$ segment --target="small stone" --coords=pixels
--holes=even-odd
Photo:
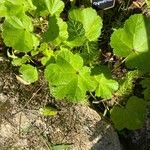
[[[7,100],[8,99],[7,96],[2,93],[0,93],[0,102],[5,103]]]

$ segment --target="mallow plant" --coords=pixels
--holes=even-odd
[[[146,111],[146,106],[149,99],[150,88],[149,77],[145,78],[145,74],[149,74],[150,70],[150,51],[149,44],[150,36],[149,32],[150,22],[148,18],[141,14],[132,15],[128,20],[126,20],[123,28],[116,29],[112,34],[110,44],[114,54],[125,62],[125,67],[130,70],[134,70],[130,75],[130,73],[124,77],[124,80],[121,84],[118,79],[113,76],[110,69],[108,67],[101,64],[99,58],[100,53],[98,39],[100,37],[103,24],[102,19],[92,7],[84,8],[80,8],[72,7],[67,14],[64,14],[65,3],[61,0],[14,0],[1,0],[0,5],[0,16],[3,21],[1,24],[1,36],[4,43],[7,47],[11,48],[11,53],[8,49],[8,55],[12,60],[12,65],[19,67],[20,78],[25,81],[26,84],[31,84],[37,81],[39,69],[34,63],[35,59],[39,64],[43,66],[44,76],[49,85],[50,93],[58,100],[64,99],[73,103],[86,103],[91,92],[96,98],[108,100],[112,99],[114,95],[122,96],[133,84],[134,76],[136,71],[141,72],[143,79],[140,84],[143,88],[144,98],[139,98],[133,95],[128,99],[126,105],[122,106],[115,105],[110,111],[112,120],[116,128],[120,130],[124,128],[135,129],[141,127],[145,117]]]

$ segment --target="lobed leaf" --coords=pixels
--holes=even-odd
[[[84,102],[84,101],[86,97],[86,92],[94,89],[95,84],[92,80],[91,76],[90,75],[90,69],[87,67],[83,66],[83,61],[81,57],[77,54],[74,54],[69,51],[69,50],[64,49],[60,51],[59,51],[56,57],[56,63],[51,64],[46,67],[45,73],[45,77],[49,82],[51,92],[56,98],[61,99],[66,98],[70,101],[75,102]]]
[[[130,130],[138,129],[141,128],[144,122],[146,113],[147,112],[146,108],[146,104],[144,100],[134,96],[130,97],[125,107],[126,108],[122,108],[118,106],[113,107],[111,111],[111,118],[115,126],[118,130],[122,130],[122,129],[126,128]]]
[[[78,21],[83,24],[83,27],[85,31],[85,35],[86,37],[89,41],[93,41],[98,40],[96,39],[100,36],[101,32],[102,24],[102,20],[97,14],[95,10],[91,8],[86,8],[82,9],[74,9],[69,12],[69,19],[73,20]]]
[[[18,4],[18,1],[6,0],[2,0],[0,3],[0,16],[3,17],[15,16],[19,16],[23,14],[24,14],[24,9],[23,4],[22,6],[19,2]]]
[[[108,79],[103,75],[105,74],[101,74],[99,75],[98,75],[94,77],[97,83],[96,89],[95,93],[96,91],[96,96],[101,97],[107,99],[113,98],[112,97],[113,92],[115,92],[118,88],[119,87],[118,82],[112,79]]]
[[[59,0],[44,0],[47,8],[50,14],[53,15],[59,16],[60,14],[63,10],[64,9],[64,5],[63,1]]]
[[[18,0],[1,0],[0,5],[0,15],[1,17],[5,17],[8,18],[6,17],[18,16],[18,17],[26,14],[25,13],[25,12],[30,10],[34,10],[36,7],[33,5],[32,0],[20,0],[22,1]]]
[[[110,70],[105,66],[100,65],[102,66],[96,66],[92,69],[92,73],[93,77],[96,82],[96,86],[95,90],[96,96],[101,97],[105,99],[109,99],[112,98],[113,91],[114,93],[117,89],[118,91],[119,84],[118,86],[118,82],[113,79],[112,80],[112,76]]]
[[[4,42],[6,45],[15,49],[22,52],[28,52],[32,50],[33,49],[38,46],[39,42],[38,38],[31,32],[33,29],[32,23],[31,23],[30,19],[26,16],[22,16],[22,18],[12,17],[11,17],[4,22],[2,31],[2,35]]]
[[[150,71],[150,61],[149,63],[150,51],[149,45],[150,43],[150,39],[148,35],[150,26],[150,23],[149,18],[147,18],[141,14],[134,14],[136,15],[132,15],[125,23],[124,28],[119,29],[115,31],[114,32],[111,37],[111,46],[113,49],[114,54],[121,57],[126,57],[126,65],[130,68],[137,68],[143,71],[148,72]]]

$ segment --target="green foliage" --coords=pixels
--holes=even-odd
[[[93,77],[95,78],[97,84],[96,89],[96,96],[101,97],[107,99],[113,98],[112,97],[112,93],[117,90],[119,85],[118,84],[116,81],[111,79],[107,79],[104,75],[105,74],[101,74]]]
[[[100,36],[102,25],[102,21],[100,17],[99,17],[94,9],[90,8],[87,8],[83,9],[73,9],[69,14],[69,18],[72,20],[78,21],[78,22],[82,23],[83,27],[85,31],[85,36],[89,41],[93,41],[98,40],[96,39]]]
[[[51,91],[54,96],[59,99],[67,98],[69,100],[73,102],[85,102],[86,94],[87,91],[91,91],[93,90],[95,85],[90,75],[90,68],[83,66],[83,60],[78,54],[74,54],[72,53],[68,50],[64,49],[64,50],[59,51],[56,56],[56,63],[48,65],[46,68],[45,73],[45,78],[48,80]]]
[[[38,73],[36,68],[31,65],[27,64],[26,66],[25,64],[21,66],[19,70],[19,71],[22,75],[22,78],[29,83],[32,83],[38,80]]]
[[[110,70],[104,66],[95,66],[97,67],[93,68],[92,73],[93,76],[95,81],[96,81],[96,91],[95,89],[96,96],[101,97],[105,99],[109,99],[112,98],[113,91],[114,93],[118,88],[119,87],[118,82],[112,79]]]
[[[52,16],[54,15],[59,16],[62,11],[63,11],[64,7],[64,3],[60,0],[37,0],[39,1],[35,0],[32,0],[34,5],[36,6],[35,14],[38,16],[46,16],[50,14]]]
[[[34,12],[36,16],[47,16],[49,13],[46,6],[45,1],[46,0],[32,0],[34,5],[36,8],[36,10]]]
[[[92,66],[96,64],[97,64],[98,60],[99,62],[100,53],[99,46],[97,41],[93,42],[88,42],[84,45],[80,47],[80,54],[82,57],[84,61],[84,64],[87,65]]]
[[[142,73],[137,70],[133,70],[135,71],[131,71],[127,72],[127,73],[124,78],[120,80],[119,84],[120,86],[117,92],[116,93],[117,96],[121,96],[125,97],[129,95],[133,92],[134,85],[134,81],[142,75]]]
[[[5,18],[15,16],[19,17],[20,16],[25,15],[25,12],[30,9],[35,9],[35,7],[33,5],[31,0],[21,0],[23,1],[17,0],[14,1],[10,0],[2,0],[0,3],[0,16],[3,17],[7,17]]]
[[[126,65],[131,68],[137,68],[143,71],[148,72],[150,71],[150,60],[149,62],[150,52],[149,47],[150,39],[149,39],[147,34],[150,27],[149,18],[147,18],[141,14],[137,14],[132,16],[125,22],[124,28],[119,29],[115,31],[114,32],[111,37],[111,45],[114,50],[114,53],[118,56],[122,57],[126,57]]]
[[[119,56],[123,57],[127,57],[129,55],[133,53],[144,52],[148,51],[148,46],[145,26],[144,21],[144,16],[140,14],[131,16],[127,21],[126,21],[123,29],[119,29],[115,31],[112,35],[111,40],[111,44],[114,49],[114,53]]]
[[[64,3],[60,0],[44,0],[45,3],[48,10],[51,15],[61,15],[59,14],[63,11],[64,7]]]
[[[51,58],[53,55],[54,57],[54,54],[52,50],[52,48],[51,50],[47,43],[42,43],[40,46],[38,53],[39,52],[40,52],[44,55],[41,59],[42,66],[43,64],[45,66]]]
[[[73,20],[69,20],[71,21],[68,21],[68,33],[69,35],[67,45],[71,47],[80,46],[84,43],[85,43],[86,38],[85,37],[85,31],[83,27],[83,24],[78,21]]]
[[[97,41],[97,39],[100,35],[101,33],[102,23],[102,19],[97,15],[96,11],[91,8],[87,8],[83,9],[74,9],[69,12],[68,30],[69,35],[68,40],[64,43],[70,47],[81,46],[88,42],[93,41]],[[89,17],[90,15],[90,19]]]
[[[147,5],[148,5],[149,8],[150,6],[150,0],[145,0]]]
[[[111,118],[115,126],[118,130],[122,130],[122,129],[126,128],[130,130],[138,129],[142,127],[145,117],[146,113],[146,104],[144,100],[134,96],[132,97],[130,97],[125,107],[124,108],[117,106],[113,107],[111,111]]]
[[[145,78],[145,79],[141,81],[141,84],[144,89],[143,95],[144,93],[144,99],[146,100],[150,100],[150,78]]]
[[[3,24],[2,32],[2,36],[6,45],[15,49],[19,51],[26,52],[30,51],[35,48],[36,48],[39,43],[38,38],[32,33],[33,31],[33,26],[31,18],[26,15],[25,13],[29,7],[28,2],[32,2],[30,1],[25,1],[25,0],[20,3],[21,2],[17,0],[17,1],[6,0],[4,1],[3,1],[1,6],[0,7],[0,16],[5,17],[5,21]],[[31,6],[31,3],[30,4]]]
[[[52,150],[70,150],[70,145],[67,145],[63,144],[61,145],[56,145],[52,147]]]
[[[34,29],[33,28],[31,24],[32,24],[29,18],[25,16],[24,16],[21,18],[11,17],[4,22],[3,26],[3,30],[2,34],[4,41],[7,46],[12,47],[17,50],[19,51],[26,52],[30,51],[35,48],[39,44],[38,39],[35,35],[30,32]],[[27,30],[27,26],[28,24],[28,28]]]
[[[48,106],[44,106],[46,107],[40,108],[40,110],[39,110],[41,115],[46,116],[53,116],[57,115],[58,111],[56,108]]]
[[[49,84],[51,94],[58,100],[65,99],[71,102],[78,103],[85,103],[87,99],[87,95],[91,92],[95,94],[95,98],[100,97],[104,99],[111,99],[114,95],[122,98],[133,94],[134,81],[140,77],[144,77],[146,72],[150,72],[150,46],[150,29],[150,20],[141,14],[132,15],[125,23],[124,27],[116,30],[112,33],[110,45],[113,49],[114,54],[118,56],[117,59],[122,58],[123,56],[126,67],[138,70],[128,71],[126,75],[121,80],[116,77],[115,79],[108,67],[101,64],[100,51],[99,45],[103,43],[97,39],[101,36],[102,23],[102,19],[93,8],[89,7],[76,8],[74,5],[75,1],[71,3],[72,7],[66,14],[65,3],[61,0],[0,0],[0,16],[2,20],[0,27],[2,39],[6,46],[11,48],[7,53],[10,58],[12,58],[12,65],[20,67],[19,72],[22,76],[19,80],[23,79],[29,84],[33,83],[38,80],[38,73],[37,68],[32,65],[41,64],[40,68],[44,69],[44,75]],[[113,107],[111,113],[111,117],[117,129],[121,130],[122,128],[135,129],[141,127],[146,111],[146,105],[145,101],[134,96],[129,99],[124,109],[117,106]],[[141,83],[144,90],[144,99],[149,101],[150,93],[150,85],[149,78],[144,78]],[[40,113],[45,116],[52,116],[57,114],[57,110],[53,109],[50,107],[45,107],[40,109]],[[54,149],[66,149],[61,145],[57,145]],[[89,6],[89,0],[87,2],[83,1],[80,3],[87,3],[86,6]]]
[[[49,18],[48,28],[47,32],[44,33],[44,40],[45,42],[49,42],[52,41],[58,37],[59,33],[59,27],[57,23],[57,19],[56,16],[53,16]]]
[[[62,43],[68,39],[68,34],[67,30],[68,26],[67,28],[67,23],[62,20],[61,18],[57,18],[57,23],[59,27],[59,34],[56,39],[52,42],[55,46],[62,45],[64,45]]]
[[[12,60],[12,64],[15,66],[20,66],[30,61],[30,56],[26,55],[25,55],[21,58],[19,58],[17,57]]]

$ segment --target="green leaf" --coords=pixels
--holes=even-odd
[[[15,66],[20,66],[24,64],[29,61],[30,61],[30,56],[28,55],[26,55],[21,58],[15,58],[12,60],[12,64]]]
[[[32,21],[28,16],[24,15],[23,15],[20,17],[13,16],[6,19],[6,20],[10,25],[11,23],[11,26],[17,29],[23,29],[27,30],[31,32],[33,31],[33,26]]]
[[[84,44],[86,39],[85,35],[85,31],[83,27],[82,23],[78,22],[80,21],[71,20],[69,21],[68,22],[68,32],[69,36],[67,41],[66,44],[71,47],[80,46]]]
[[[138,129],[141,128],[144,122],[147,110],[146,109],[146,104],[144,100],[134,96],[132,97],[130,97],[125,107],[126,108],[122,108],[118,106],[114,106],[112,110],[111,111],[111,118],[115,126],[118,130],[122,130],[122,129],[126,128],[130,130]]]
[[[150,6],[150,0],[145,0],[145,1],[148,6],[149,8]]]
[[[27,10],[35,10],[36,9],[36,5],[35,7],[32,1],[33,0],[23,0]]]
[[[85,31],[83,27],[82,23],[78,22],[80,21],[71,20],[69,21],[68,22],[68,32],[69,34],[68,41],[72,41],[77,38],[79,38],[81,41],[83,37],[84,37],[85,33]]]
[[[149,19],[144,16],[141,14],[137,14],[132,16],[125,22],[124,28],[119,29],[114,31],[114,32],[111,37],[111,47],[115,50],[113,50],[116,55],[122,57],[126,57],[126,63],[128,67],[133,68],[137,68],[144,71],[150,71],[150,66],[149,68],[150,62],[149,63],[150,52],[149,47],[150,39],[148,36],[150,25]]]
[[[115,92],[118,88],[119,87],[118,82],[112,79],[107,79],[104,74],[101,74],[99,75],[94,76],[94,78],[97,84],[96,86],[96,90],[95,93],[96,91],[96,96],[101,97],[107,99],[113,98],[112,97],[113,92]]]
[[[62,144],[63,145],[54,145],[52,148],[52,150],[70,150],[70,145],[66,145]]]
[[[92,68],[91,75],[96,76],[101,74],[105,74],[103,75],[107,78],[112,78],[111,70],[105,65],[96,65]]]
[[[40,16],[46,16],[50,13],[48,11],[44,0],[32,0],[32,1],[34,5],[35,7],[36,5],[36,10],[34,11],[35,13],[35,15]]]
[[[59,0],[44,0],[47,8],[50,14],[53,15],[59,16],[60,14],[63,10],[64,9],[64,5],[63,1]]]
[[[19,16],[23,14],[24,14],[24,9],[23,4],[22,6],[19,2],[18,4],[18,1],[5,0],[4,2],[4,0],[0,2],[0,16],[2,17],[15,16]]]
[[[11,17],[4,22],[3,26],[2,35],[4,42],[6,45],[15,49],[22,52],[28,52],[37,47],[39,43],[38,38],[31,32],[33,29],[32,22],[31,24],[30,18],[29,20],[27,16],[22,16],[22,18],[20,19],[16,17]]]
[[[27,64],[26,66],[25,64],[21,66],[19,70],[19,71],[22,75],[22,78],[29,83],[32,83],[38,80],[38,73],[36,68],[31,65]]]
[[[86,37],[89,41],[93,41],[98,40],[96,39],[100,36],[101,32],[102,24],[102,20],[97,14],[95,10],[91,8],[86,8],[82,9],[74,9],[69,12],[69,19],[73,20],[78,21],[83,24],[83,27],[85,31],[85,35]]]
[[[48,28],[47,32],[45,32],[43,36],[43,40],[46,42],[49,42],[54,40],[58,37],[59,33],[59,27],[57,23],[57,19],[56,16],[53,16],[49,18]]]
[[[86,93],[87,91],[91,91],[94,89],[95,85],[95,84],[92,80],[91,76],[90,75],[90,69],[87,67],[83,66],[83,61],[81,57],[77,54],[74,54],[69,51],[69,50],[64,49],[60,51],[59,51],[57,55],[56,56],[56,63],[48,65],[46,68],[45,73],[45,77],[49,82],[51,93],[58,99],[59,99],[67,98],[68,101],[77,102],[84,102],[86,97]]]
[[[108,68],[108,67],[102,65],[100,66],[96,66],[92,69],[92,73],[91,74],[96,82],[96,91],[95,89],[96,96],[101,97],[105,99],[109,99],[112,98],[113,91],[114,93],[118,88],[119,87],[118,82],[112,79],[111,71]]]
[[[4,0],[0,2],[0,16],[8,18],[7,17],[15,16],[19,16],[18,17],[26,14],[25,13],[25,12],[30,10],[34,10],[36,8],[33,4],[31,0],[20,0],[22,1],[18,0]]]
[[[52,56],[54,56],[54,54],[52,50],[50,48],[47,43],[42,43],[40,46],[39,51],[44,55],[41,59],[41,61],[42,65],[46,65],[48,61],[49,61]]]
[[[34,5],[35,5],[37,9],[35,10],[35,14],[38,16],[46,16],[50,14],[51,16],[56,15],[54,16],[59,16],[61,12],[62,12],[64,8],[64,4],[62,0],[32,0]]]
[[[90,66],[97,64],[97,63],[99,60],[100,54],[99,45],[97,41],[95,42],[87,42],[79,49],[81,49],[80,54],[82,57],[84,61],[84,64]]]
[[[145,78],[145,79],[141,81],[141,84],[144,89],[143,95],[144,93],[144,99],[146,100],[150,100],[150,79],[149,78]]]
[[[54,16],[49,18],[48,30],[44,33],[43,38],[44,41],[46,42],[50,42],[54,44],[55,46],[59,45],[65,41],[68,37],[67,26],[66,22],[64,22],[61,18]]]
[[[57,38],[53,41],[52,42],[55,46],[60,45],[63,43],[65,42],[63,41],[66,41],[68,37],[67,27],[68,29],[67,23],[62,20],[61,18],[57,17],[57,23],[59,27],[59,34]]]
[[[144,52],[148,51],[147,34],[144,22],[144,16],[141,14],[137,14],[132,16],[126,21],[123,29],[119,29],[115,31],[112,35],[111,40],[111,45],[114,49],[114,53],[119,56],[124,57],[126,57],[132,53],[137,53]]]
[[[126,61],[126,65],[127,67],[132,69],[136,68],[140,70],[141,71],[146,72],[150,72],[150,66],[149,68],[150,64],[150,60],[149,62],[150,54],[150,48],[149,51],[144,53],[137,54],[135,53],[128,56]]]
[[[39,110],[41,115],[46,116],[56,116],[58,112],[58,110],[56,108],[48,106],[44,106],[46,107],[40,108],[40,110]]]

